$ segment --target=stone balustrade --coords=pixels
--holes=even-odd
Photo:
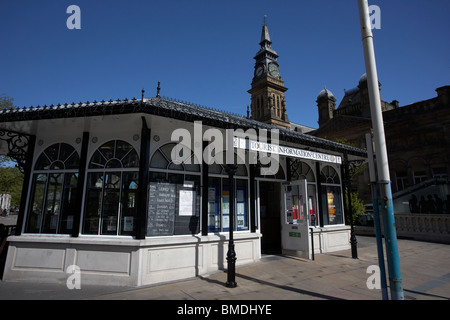
[[[450,215],[438,214],[395,214],[395,221],[397,236],[400,238],[407,238],[416,240],[442,243],[446,243],[450,244]],[[355,230],[358,235],[375,235],[374,227],[355,226]]]
[[[446,243],[450,243],[450,215],[436,214],[396,214],[395,217],[396,230],[399,237],[406,237],[418,240],[441,242]]]

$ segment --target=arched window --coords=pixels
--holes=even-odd
[[[79,162],[79,156],[75,149],[68,144],[62,143],[57,143],[44,150],[36,162],[34,169],[29,206],[25,229],[25,233],[47,233],[70,234],[73,228],[73,224],[77,199],[76,200]]]
[[[90,160],[88,167],[85,213],[83,220],[83,234],[107,235],[132,235],[136,227],[136,198],[139,174],[138,170],[139,164],[139,158],[137,153],[133,147],[127,142],[119,140],[112,140],[102,145],[95,151]]]
[[[322,169],[321,174],[321,181],[322,183],[331,184],[335,184],[340,185],[340,180],[339,176],[337,172],[333,167],[329,166],[326,166]]]
[[[299,180],[304,179],[308,181],[309,182],[314,182],[316,181],[314,172],[310,166],[306,163],[302,161],[296,159],[290,161],[291,180]]]
[[[325,224],[331,225],[342,224],[344,223],[344,219],[342,199],[342,191],[340,183],[340,178],[337,171],[333,167],[329,166],[325,166],[321,171],[322,199],[322,204],[325,215]]]
[[[230,182],[226,164],[220,164],[214,163],[209,166],[208,191],[208,231],[212,232],[229,231],[230,197]],[[234,162],[237,166],[234,176],[235,182],[235,209],[234,226],[236,231],[249,230],[249,187],[248,170],[244,160],[236,152],[234,155]],[[226,159],[226,152],[215,155],[217,159]]]
[[[193,152],[189,152],[181,156],[182,159],[178,159],[181,163],[174,163],[171,156],[172,150],[176,145],[175,143],[169,143],[158,148],[153,154],[150,161],[150,181],[148,199],[149,204],[147,222],[147,236],[164,236],[188,234],[199,234],[200,226],[200,167],[199,163],[202,159],[196,159]]]

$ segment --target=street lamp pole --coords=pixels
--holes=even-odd
[[[233,234],[234,229],[235,199],[235,181],[234,176],[236,172],[237,167],[234,163],[234,145],[233,141],[234,137],[233,130],[228,128],[227,133],[227,161],[226,170],[228,174],[229,180],[230,189],[229,200],[229,237],[227,257],[227,278],[226,287],[233,288],[237,287],[237,284],[235,280],[235,263],[237,259],[235,249]]]
[[[381,211],[385,235],[386,256],[387,256],[390,283],[391,299],[396,300],[404,300],[399,258],[397,242],[392,194],[387,152],[382,114],[380,93],[375,58],[373,42],[373,37],[369,13],[368,0],[358,0],[362,39],[363,45],[368,86],[372,123],[375,146],[377,168],[378,178],[378,182],[381,187],[381,199],[385,202],[381,206]]]

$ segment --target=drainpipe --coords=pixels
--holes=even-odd
[[[380,210],[382,215],[385,234],[385,240],[386,252],[388,263],[391,299],[396,300],[404,300],[396,233],[395,224],[389,168],[383,121],[380,96],[374,50],[368,4],[368,0],[358,0],[359,12],[367,78],[373,131],[374,135],[375,148],[377,155],[378,183],[381,187],[381,199],[383,203]]]

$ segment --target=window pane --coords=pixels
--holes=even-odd
[[[62,161],[66,161],[75,151],[75,149],[71,146],[65,143],[61,143],[60,146],[59,157],[58,159]]]
[[[69,158],[65,161],[65,165],[67,169],[78,169],[79,167],[79,162],[80,160],[77,152],[73,152]]]
[[[127,172],[123,173],[122,196],[122,209],[120,221],[120,235],[132,235],[136,227],[137,207],[136,201],[136,197],[138,185],[138,180],[139,176],[138,172]]]
[[[196,172],[200,172],[200,165],[194,163],[197,162],[197,163],[200,161],[196,160],[195,161],[193,160],[197,158],[195,158],[193,154],[184,164],[185,170],[188,171]]]
[[[162,154],[158,149],[153,156],[150,163],[150,167],[154,168],[158,168],[165,169],[167,168],[169,162],[168,161]]]
[[[64,181],[64,185],[62,205],[62,209],[60,221],[60,228],[58,233],[66,234],[71,233],[73,228],[74,216],[79,213],[76,210],[76,204],[78,200],[76,199],[77,191],[78,173],[71,173],[65,175]]]
[[[58,160],[59,152],[59,148],[60,144],[54,144],[46,149],[45,152],[47,156],[50,160],[52,162],[56,160]]]
[[[222,165],[215,163],[214,163],[209,166],[208,170],[210,174],[221,174],[223,170],[223,169]]]
[[[116,141],[111,141],[104,144],[100,147],[99,146],[99,150],[105,158],[107,160],[114,158],[115,142]]]
[[[208,181],[208,232],[220,232],[221,226],[221,216],[220,212],[221,206],[221,178],[209,178]]]
[[[121,168],[122,166],[121,162],[117,159],[112,159],[108,161],[105,167],[108,168]]]
[[[89,168],[104,168],[105,164],[106,164],[106,160],[102,153],[101,152],[97,150],[98,151],[95,151],[91,159],[89,166]]]
[[[64,170],[65,167],[63,162],[59,161],[54,161],[51,165],[49,169],[52,170]]]
[[[167,159],[171,159],[171,154],[172,150],[176,144],[172,143],[164,145],[160,149],[161,151]]]
[[[173,181],[177,180],[178,181],[176,186],[177,198],[174,232],[175,235],[188,234],[197,234],[200,230],[199,226],[200,216],[200,176],[186,175],[183,182],[183,175],[176,175],[178,179],[170,179]],[[179,212],[181,207],[183,212]]]
[[[119,140],[116,143],[115,158],[122,160],[129,151],[133,149],[133,148],[129,143]]]
[[[135,150],[131,150],[122,160],[122,164],[124,168],[138,168],[139,166],[139,158],[137,153]]]
[[[237,230],[248,230],[248,208],[247,193],[247,189],[248,181],[243,179],[236,179],[236,198],[235,196],[236,202],[236,226]]]
[[[243,164],[239,164],[237,165],[236,174],[238,176],[247,176],[247,170],[245,165]]]
[[[324,205],[324,209],[327,214],[326,218],[327,218],[329,225],[343,224],[342,198],[341,197],[341,188],[336,186],[325,186],[322,191],[322,200]]]
[[[48,158],[45,154],[46,153],[42,153],[38,159],[35,166],[35,170],[45,170],[49,169],[51,163],[50,162]]]
[[[340,184],[340,179],[338,174],[334,168],[330,166],[327,166],[323,168],[321,172],[321,182],[323,183],[336,184]]]
[[[86,208],[84,217],[83,228],[83,234],[98,234],[99,222],[101,210],[102,196],[102,192],[104,181],[103,173],[89,173],[87,179],[86,204]]]
[[[26,228],[25,233],[36,233],[40,232],[40,227],[42,220],[42,213],[45,194],[45,189],[47,177],[45,174],[38,174],[34,176],[32,190],[32,203],[28,212]]]
[[[167,168],[170,170],[176,170],[183,171],[184,169],[185,168],[181,165],[183,164],[175,165],[174,163],[170,163],[169,167]]]
[[[58,174],[54,173],[49,175],[47,194],[45,207],[45,211],[43,227],[42,233],[57,233],[58,222],[61,208],[62,182],[63,174]]]
[[[104,235],[112,234],[115,235],[117,234],[117,228],[119,209],[120,197],[120,179],[121,175],[120,171],[115,173],[106,173],[106,181],[104,191],[102,207],[102,216],[101,214],[102,223],[101,234]]]

